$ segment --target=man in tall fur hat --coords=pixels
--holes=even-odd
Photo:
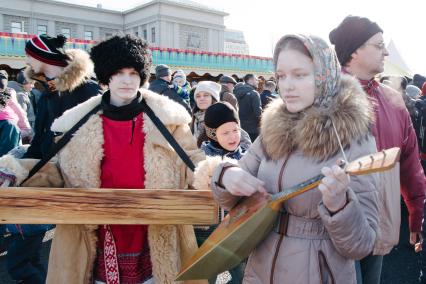
[[[197,147],[188,125],[191,119],[184,107],[166,97],[141,88],[148,81],[151,59],[146,42],[128,35],[113,37],[100,43],[91,50],[91,57],[95,64],[95,72],[100,83],[107,85],[109,89],[101,96],[94,97],[72,109],[67,111],[53,123],[51,130],[55,132],[66,132],[94,108],[98,108],[78,130],[70,141],[59,153],[58,166],[63,177],[57,175],[59,181],[64,181],[66,187],[77,188],[126,188],[145,189],[162,188],[166,189],[181,188],[188,188],[192,180],[192,174],[146,114],[145,110],[149,107],[159,118],[189,156],[194,163],[204,159],[204,154]],[[47,283],[87,284],[92,283],[173,283],[183,261],[194,253],[197,248],[193,227],[188,225],[58,225],[52,245],[47,278]],[[26,175],[27,170],[7,156],[0,159],[0,166],[14,173],[18,182]],[[48,186],[58,186],[53,181]],[[197,281],[190,283],[202,283]]]

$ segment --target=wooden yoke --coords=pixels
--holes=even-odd
[[[21,187],[17,188],[0,188],[0,224],[194,224],[205,225],[218,223],[218,207],[212,197],[211,191],[205,190],[180,190],[146,189],[142,190],[128,189],[94,189],[38,188]]]

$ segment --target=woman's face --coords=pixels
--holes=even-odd
[[[315,97],[315,86],[314,65],[312,59],[298,51],[292,49],[288,49],[280,52],[278,57],[276,73],[278,84],[280,94],[286,105],[287,110],[292,113],[297,113],[309,107],[313,104]]]
[[[240,143],[241,134],[239,125],[235,122],[228,122],[223,124],[216,129],[216,137],[218,141],[218,142],[224,149],[228,151],[232,151],[236,150]]]
[[[195,97],[195,101],[197,106],[200,110],[206,110],[211,104],[212,106],[212,97],[209,93],[201,91],[202,92],[198,92]]]

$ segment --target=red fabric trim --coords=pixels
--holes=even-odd
[[[38,36],[36,37],[35,37],[31,40],[34,45],[40,49],[46,52],[51,52],[51,51],[45,43],[44,45],[44,43]]]
[[[104,225],[105,229],[104,250],[105,254],[104,255],[105,258],[104,261],[106,276],[106,284],[119,284],[120,281],[118,263],[117,252],[115,243],[114,238],[112,234],[110,226]]]
[[[229,53],[219,52],[198,51],[192,50],[188,50],[172,48],[164,48],[153,46],[149,48],[152,51],[158,50],[159,51],[174,51],[180,53],[202,54],[206,54],[212,56],[232,57],[236,58],[240,57],[250,59],[255,59],[268,61],[272,61],[272,57],[267,57],[251,55],[245,55]],[[26,39],[34,37],[36,35],[18,34],[16,33],[0,32],[0,36],[5,36],[15,38],[24,38]],[[68,38],[67,41],[71,43],[76,43],[91,44],[93,45],[99,42],[92,40],[87,40],[72,38]]]

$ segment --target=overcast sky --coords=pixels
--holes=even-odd
[[[252,55],[265,56],[271,57],[274,43],[282,36],[289,33],[304,33],[317,35],[327,40],[329,31],[335,28],[348,14],[367,17],[377,22],[384,31],[384,36],[386,43],[392,39],[406,63],[413,73],[420,73],[426,76],[426,18],[424,13],[426,6],[426,0],[408,0],[391,3],[391,1],[359,0],[319,0],[264,0],[260,1],[234,0],[194,0],[194,1],[226,12],[230,15],[225,18],[225,27],[232,29],[243,30]],[[150,1],[146,0],[59,0],[63,2],[92,6],[101,3],[103,8],[122,11]]]

